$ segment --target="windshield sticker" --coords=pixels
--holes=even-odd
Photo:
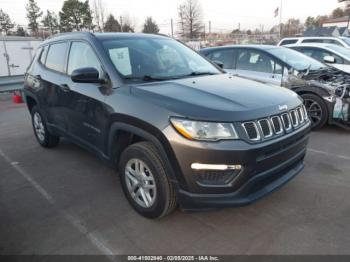
[[[129,50],[126,46],[125,48],[121,48],[111,49],[109,50],[109,54],[111,58],[112,61],[119,72],[124,75],[131,75],[132,73],[131,63],[130,60]]]

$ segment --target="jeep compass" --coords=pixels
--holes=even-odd
[[[81,32],[56,35],[42,43],[25,76],[25,98],[31,115],[35,137],[41,146],[49,148],[57,146],[61,137],[68,139],[94,153],[118,170],[125,196],[135,210],[142,215],[149,218],[161,217],[169,213],[179,205],[183,210],[212,209],[245,205],[255,201],[285,184],[302,170],[310,128],[310,122],[301,98],[294,92],[284,88],[270,86],[242,78],[229,75],[194,51],[179,42],[165,36],[127,33],[106,33],[96,34]]]

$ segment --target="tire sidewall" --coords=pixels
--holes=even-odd
[[[31,114],[32,121],[32,125],[36,140],[37,140],[40,145],[44,146],[48,146],[49,143],[48,132],[45,119],[38,106],[34,106],[32,109]],[[45,131],[44,140],[40,140],[35,130],[34,121],[34,114],[37,113],[40,115],[42,123],[43,123],[44,129]]]
[[[163,176],[167,174],[162,174],[155,165],[157,164],[153,162],[151,158],[147,156],[145,152],[140,148],[136,147],[131,147],[126,149],[121,158],[119,169],[121,182],[124,193],[132,207],[139,213],[146,217],[151,218],[155,218],[160,217],[163,213],[166,206],[167,200],[167,196],[166,189],[164,183],[160,176]],[[148,167],[151,171],[155,181],[157,192],[155,201],[151,207],[147,208],[142,207],[138,204],[135,201],[131,196],[127,187],[126,182],[125,169],[127,164],[129,160],[134,158],[139,159],[143,161]]]
[[[305,94],[300,96],[304,99],[314,100],[312,101],[314,101],[320,105],[322,112],[322,117],[320,122],[316,125],[312,127],[312,130],[317,130],[323,127],[327,122],[329,117],[328,113],[328,109],[326,104],[322,99],[322,98],[316,95],[312,94]],[[311,118],[309,115],[310,120],[311,122]]]

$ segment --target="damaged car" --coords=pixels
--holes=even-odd
[[[320,129],[326,124],[337,125],[350,130],[350,94],[350,74],[338,70],[296,51],[284,47],[264,45],[236,45],[201,49],[200,52],[209,59],[224,69],[225,71],[234,75],[250,79],[267,84],[280,86],[288,88],[294,91],[302,97],[312,123],[312,130]]]

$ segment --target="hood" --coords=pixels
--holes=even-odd
[[[259,83],[254,81],[232,76],[226,74],[215,75],[198,77],[159,82],[154,82],[131,86],[131,94],[138,97],[140,99],[167,109],[175,115],[186,117],[194,119],[218,121],[243,121],[256,119],[280,113],[279,107],[286,105],[289,109],[297,106],[301,104],[301,100],[296,93],[285,88],[272,86]]]

